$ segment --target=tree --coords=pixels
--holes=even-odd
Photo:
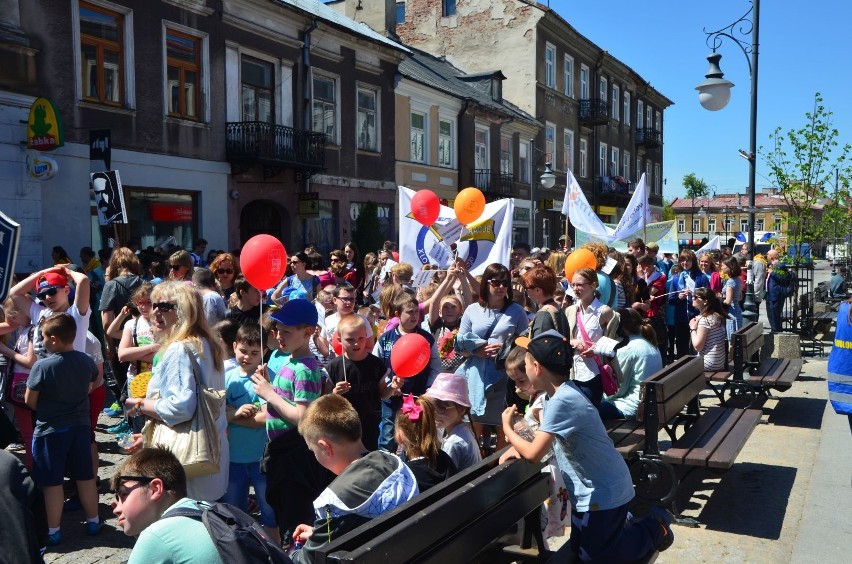
[[[662,221],[670,221],[676,219],[676,213],[672,206],[672,202],[669,200],[664,200],[664,204],[662,214]]]
[[[825,108],[821,94],[816,92],[813,111],[805,113],[806,121],[804,127],[783,132],[779,126],[770,136],[771,145],[770,150],[759,149],[764,161],[770,170],[769,177],[775,184],[787,208],[789,225],[788,242],[794,244],[797,259],[802,243],[817,243],[832,232],[842,218],[838,208],[831,212],[827,222],[817,215],[816,211],[827,195],[826,186],[834,184],[832,176],[838,171],[843,185],[847,185],[850,171],[846,162],[852,147],[847,144],[841,147],[838,142],[839,132],[833,125],[832,119],[833,113]]]
[[[381,225],[378,219],[378,205],[374,202],[370,201],[360,206],[359,212],[353,230],[353,239],[361,254],[361,260],[364,254],[381,248],[385,240],[385,237],[381,230]]]
[[[693,173],[689,173],[683,177],[683,185],[686,189],[686,197],[692,199],[709,196],[710,192],[708,184],[703,179],[699,178]]]

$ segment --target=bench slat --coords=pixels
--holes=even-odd
[[[704,371],[705,379],[707,382],[722,383],[726,381],[732,376],[732,372],[728,370],[724,370],[720,371]]]
[[[708,461],[707,467],[721,469],[730,469],[738,455],[744,446],[750,436],[759,423],[762,416],[762,410],[758,409],[743,409],[740,414],[737,423],[720,446]]]
[[[645,431],[641,422],[632,420],[609,420],[604,422],[608,434],[616,449],[625,460],[630,460],[644,446],[645,438]]]
[[[663,459],[671,463],[725,469],[730,468],[762,416],[762,411],[757,409],[743,409],[715,407],[704,413],[699,421],[663,455]]]
[[[755,373],[749,377],[749,384],[754,385],[759,385],[763,387],[771,387],[781,391],[789,389],[798,377],[802,370],[803,366],[803,360],[799,359],[767,359],[756,369]]]
[[[710,410],[706,411],[686,433],[685,435],[673,443],[669,449],[662,454],[663,460],[675,464],[687,464],[687,457],[690,455],[691,451],[709,431],[713,437],[712,432],[717,425],[719,420],[724,414],[724,409],[711,408]]]

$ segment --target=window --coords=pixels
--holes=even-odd
[[[782,219],[780,218],[775,218],[774,225],[774,231],[778,232],[782,231]]]
[[[124,15],[93,4],[81,2],[79,6],[79,21],[82,98],[87,101],[118,106],[124,103]]]
[[[410,115],[410,160],[417,162],[426,162],[426,145],[425,141],[426,123],[426,118],[425,114],[412,111]]]
[[[519,145],[519,181],[522,183],[529,183],[530,179],[530,174],[529,147],[528,143],[522,141]]]
[[[477,126],[475,130],[475,145],[474,150],[475,164],[475,168],[483,170],[490,169],[489,148],[489,129]],[[484,180],[484,185],[478,187],[488,189],[488,175],[479,180]]]
[[[661,114],[658,110],[655,113],[655,123],[654,121],[655,126],[655,130],[659,132],[662,132],[661,119]]]
[[[243,55],[241,59],[241,75],[242,121],[256,121],[275,124],[274,81],[275,74],[273,64],[268,62]]]
[[[513,161],[512,142],[511,138],[505,137],[501,137],[500,144],[500,173],[504,175],[513,175]]]
[[[619,171],[620,151],[616,146],[611,148],[610,158],[609,175],[612,176],[617,176]]]
[[[620,91],[619,86],[613,85],[611,90],[612,118],[617,121],[620,121]]]
[[[758,231],[764,231],[764,220],[765,219],[761,218],[755,220],[755,230]]]
[[[337,136],[337,114],[336,110],[337,98],[337,79],[324,76],[315,73],[313,80],[313,131],[327,134],[329,143],[336,144],[339,142]]]
[[[572,57],[565,54],[563,66],[564,95],[574,98],[574,61]]]
[[[640,179],[643,171],[642,166],[642,159],[638,156],[637,155],[636,162],[635,179],[637,183]]]
[[[654,193],[662,195],[661,183],[662,179],[661,178],[661,171],[659,163],[654,163]]]
[[[678,226],[677,228],[679,233],[683,233],[685,230],[685,220],[683,219],[678,219]]]
[[[638,130],[644,128],[644,104],[642,100],[637,100],[637,114],[636,126]]]
[[[454,133],[453,135],[454,126],[453,122],[448,120],[440,119],[439,124],[438,157],[438,165],[445,167],[452,167],[453,163],[454,145],[453,141]]]
[[[712,218],[708,219],[708,232],[711,234],[715,233],[716,229],[716,222],[715,218]]]
[[[698,233],[700,233],[701,229],[701,220],[699,219],[693,219],[692,224],[693,222],[692,229],[693,234]]]
[[[396,2],[396,17],[395,22],[397,25],[405,23],[406,16],[405,9],[405,2]]]
[[[580,75],[580,99],[589,99],[589,87],[590,89],[589,80],[589,67],[585,65],[581,64]]]
[[[547,43],[545,49],[545,85],[550,88],[555,88],[555,68],[556,50],[555,46]]]
[[[621,174],[624,178],[629,180],[631,178],[630,171],[631,159],[631,155],[629,151],[624,151],[622,157],[622,167]]]
[[[456,15],[456,0],[442,0],[442,16],[446,17]]]
[[[652,115],[653,110],[650,105],[646,105],[645,118],[645,127],[649,129],[653,128]]]
[[[624,124],[629,126],[631,122],[631,96],[630,92],[626,91],[623,94],[623,120]]]
[[[744,233],[748,233],[748,219],[741,219],[740,224],[740,231]]]
[[[727,233],[733,230],[734,222],[735,218],[733,217],[727,217],[725,221],[725,229],[726,233]]]
[[[652,164],[650,160],[647,160],[645,166],[644,171],[646,175],[646,182],[649,188],[653,188],[652,179],[647,177],[651,175],[652,170]]]
[[[555,164],[553,159],[555,155],[555,125],[550,122],[546,122],[545,133],[545,158],[548,163]]]
[[[167,83],[166,92],[167,112],[170,116],[193,120],[198,120],[200,113],[201,49],[201,38],[195,37],[166,28],[166,49]]]
[[[599,143],[599,156],[598,169],[597,171],[600,176],[606,176],[607,151],[608,148],[606,143]]]
[[[607,101],[608,82],[605,77],[599,77],[599,99],[602,101]]]
[[[574,152],[574,131],[565,128],[563,138],[563,170],[567,171],[572,168]]]
[[[581,138],[579,148],[579,177],[587,177],[588,148],[588,140],[585,138]]]
[[[378,94],[375,90],[359,87],[357,90],[357,146],[359,150],[378,152],[377,120],[378,120],[377,106],[378,102]]]

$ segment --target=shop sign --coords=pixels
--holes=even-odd
[[[30,177],[34,179],[44,181],[52,179],[58,173],[58,165],[55,159],[51,157],[43,155],[37,152],[27,156],[27,172]]]
[[[193,209],[191,205],[160,203],[150,203],[149,208],[152,221],[173,222],[188,222],[192,221],[193,215]]]
[[[298,193],[298,210],[297,214],[299,217],[304,219],[319,218],[319,193],[315,192]]]
[[[529,208],[515,207],[513,214],[513,221],[518,222],[529,222],[530,218],[530,212]]]
[[[377,216],[379,220],[386,220],[390,218],[391,208],[389,205],[377,205]],[[361,209],[365,204],[358,202],[352,202],[350,206],[350,217],[352,221],[357,220]]]
[[[49,98],[37,98],[33,103],[30,109],[27,125],[27,145],[29,149],[44,151],[53,150],[64,145],[64,138],[62,122],[60,112]]]

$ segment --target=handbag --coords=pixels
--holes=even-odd
[[[185,422],[170,426],[158,421],[150,420],[143,431],[146,446],[159,445],[166,445],[181,463],[188,479],[218,473],[220,469],[221,445],[216,420],[225,399],[225,390],[203,387],[200,380],[200,366],[188,343],[182,343],[191,360],[197,398],[196,408],[191,419]]]
[[[614,395],[618,389],[618,383],[611,365],[603,362],[596,353],[593,357],[599,369],[604,394],[608,396]],[[583,324],[579,306],[577,307],[577,325],[580,331],[582,338],[587,342],[591,342]]]

